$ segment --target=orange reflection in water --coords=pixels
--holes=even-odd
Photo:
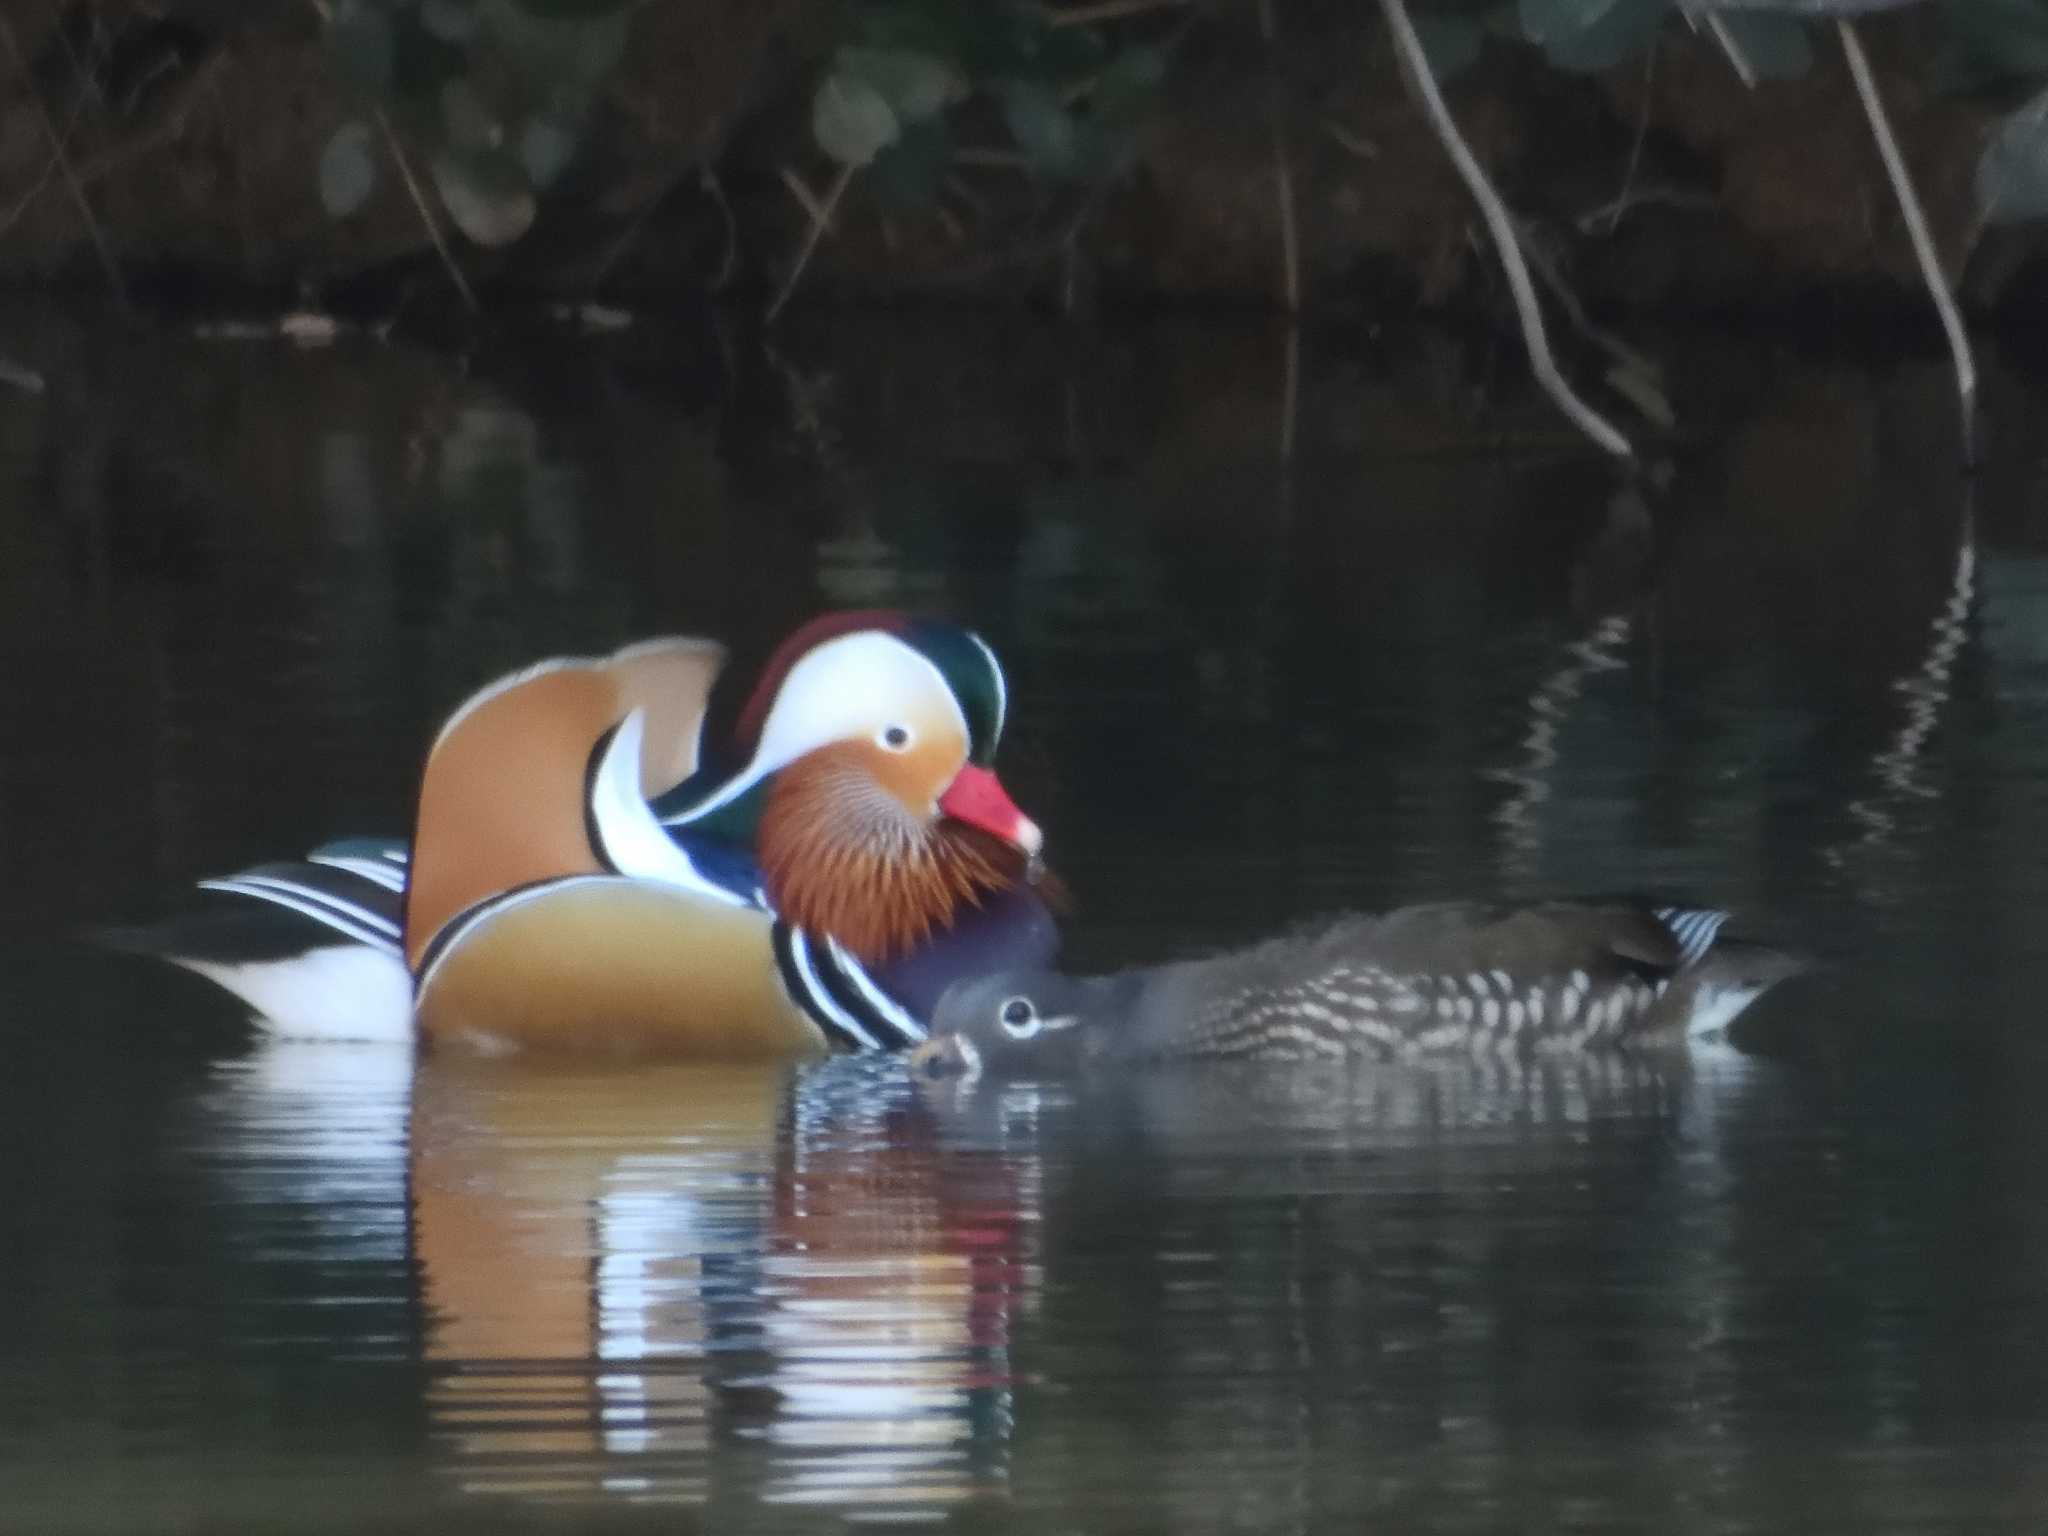
[[[541,1499],[860,1503],[902,1508],[952,1503],[999,1484],[1008,1432],[1010,1321],[1037,1278],[1025,1249],[1034,1224],[1002,1162],[943,1150],[906,1087],[866,1064],[833,1064],[794,1075],[784,1069],[670,1066],[607,1070],[428,1057],[415,1081],[411,1149],[413,1243],[429,1314],[426,1355],[437,1367],[429,1408],[463,1489]]]

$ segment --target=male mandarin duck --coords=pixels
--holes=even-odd
[[[1724,1031],[1757,997],[1804,965],[1778,950],[1721,937],[1724,912],[1627,900],[1585,900],[1512,907],[1453,902],[1406,907],[1380,916],[1348,915],[1241,951],[1099,977],[1074,978],[1043,970],[986,974],[956,982],[936,1008],[930,1038],[911,1053],[912,1070],[930,1077],[1035,1076],[1188,1059],[1426,1059],[1450,1054],[1519,1056],[1672,1047]]]
[[[731,690],[723,647],[697,638],[648,641],[601,659],[553,659],[494,682],[460,705],[435,738],[422,771],[412,849],[360,840],[202,884],[205,889],[258,900],[297,930],[279,953],[248,954],[248,903],[166,949],[167,957],[235,991],[280,1032],[520,1048],[747,1058],[907,1044],[923,1038],[922,1014],[961,973],[1049,959],[1057,935],[1035,882],[1043,835],[1014,804],[990,766],[1003,728],[1007,693],[998,659],[977,636],[949,624],[882,611],[827,615],[796,632],[771,656],[726,733],[716,723]]]

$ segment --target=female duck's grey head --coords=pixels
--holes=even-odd
[[[931,1077],[1050,1076],[1072,1071],[1080,1063],[1093,1013],[1098,1012],[1100,983],[1067,977],[1051,971],[1012,971],[958,982],[947,990],[933,1013],[931,1036],[910,1055],[912,1073]]]

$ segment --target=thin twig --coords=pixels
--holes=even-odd
[[[90,186],[121,169],[137,158],[181,137],[200,98],[225,68],[227,56],[217,51],[198,67],[179,90],[176,101],[167,107],[150,128],[77,165],[77,176],[81,185]]]
[[[1276,30],[1271,0],[1259,0],[1259,23],[1266,54],[1266,112],[1273,159],[1283,267],[1283,304],[1288,315],[1298,314],[1301,300],[1300,262],[1293,178],[1283,121],[1276,51]]]
[[[1965,464],[1975,463],[1974,427],[1975,368],[1971,347],[1947,280],[1940,263],[1927,221],[1894,137],[1858,35],[1849,18],[1837,19],[1837,28],[1847,62],[1907,227],[1923,279],[1936,307],[1950,347],[1959,402]]]
[[[1568,418],[1605,451],[1621,459],[1634,457],[1628,439],[1576,395],[1558,368],[1550,350],[1537,300],[1510,215],[1454,123],[1429,68],[1426,55],[1403,0],[1379,0],[1412,85],[1435,131],[1481,211],[1506,276],[1536,380]]]
[[[455,285],[470,314],[478,313],[479,306],[473,291],[451,252],[396,133],[385,111],[379,106],[374,114],[387,146],[417,211],[444,266]]]
[[[1050,10],[1045,13],[1046,26],[1053,28],[1090,25],[1185,5],[1191,0],[1097,0],[1097,3],[1074,6],[1066,9]]]
[[[81,215],[120,309],[126,312],[130,305],[124,276],[105,233],[74,170],[65,142],[36,85],[10,19],[0,14],[0,35],[22,77],[24,88],[45,133],[58,168]]]
[[[802,208],[809,221],[823,225],[829,233],[831,226],[831,214],[825,204],[793,168],[785,164],[779,168],[779,179]]]
[[[54,157],[45,162],[36,179],[4,213],[0,213],[0,236],[4,234],[22,218],[38,199],[56,173],[57,163]],[[82,94],[73,103],[64,128],[64,142],[68,146],[84,109],[84,99]],[[73,52],[66,43],[67,52]]]
[[[1656,41],[1653,35],[1646,49],[1643,86],[1644,98],[1642,111],[1632,143],[1620,190],[1614,202],[1606,233],[1611,237],[1615,234],[1628,203],[1629,195],[1639,169],[1651,118],[1656,51]]]
[[[841,166],[821,205],[814,204],[804,240],[780,289],[765,312],[764,324],[772,324],[793,294],[855,173],[855,167],[849,163]]]
[[[1644,416],[1667,431],[1675,427],[1675,417],[1661,387],[1662,371],[1652,359],[1632,348],[1611,333],[1592,322],[1559,271],[1525,230],[1520,233],[1523,253],[1533,272],[1541,279],[1572,326],[1590,342],[1608,354],[1618,367],[1607,376],[1610,385],[1626,395]],[[1616,375],[1632,379],[1632,383],[1624,386]]]
[[[1714,196],[1671,185],[1654,184],[1629,190],[1627,197],[1611,200],[1573,216],[1571,223],[1582,234],[1591,234],[1594,229],[1636,208],[1655,205],[1678,209],[1719,209],[1720,203]]]
[[[1381,150],[1375,142],[1350,129],[1334,118],[1326,116],[1321,120],[1324,130],[1340,148],[1362,160],[1375,161],[1380,157]]]
[[[987,219],[989,212],[989,201],[973,190],[965,178],[949,172],[942,180],[942,187],[967,208],[977,219]]]
[[[1754,66],[1717,9],[1708,9],[1703,13],[1706,25],[1746,89],[1754,90],[1757,84],[1757,76]],[[1688,19],[1699,13],[1687,11]]]
[[[712,199],[722,218],[724,241],[719,267],[710,285],[712,294],[722,293],[731,280],[737,266],[739,247],[739,231],[736,219],[720,180],[714,168],[707,164],[702,170],[700,184]]]

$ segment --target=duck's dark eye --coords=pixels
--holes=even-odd
[[[1027,1038],[1038,1031],[1040,1023],[1035,1007],[1027,997],[1012,997],[1004,1003],[998,1016],[1005,1031],[1017,1039]]]
[[[881,743],[886,749],[899,752],[908,748],[912,739],[910,731],[901,725],[890,725],[882,732],[880,738]]]

